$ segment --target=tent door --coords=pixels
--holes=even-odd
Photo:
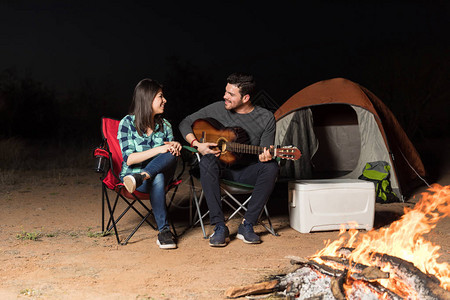
[[[313,166],[313,178],[334,178],[343,176],[351,172],[357,167],[361,149],[361,139],[357,115],[354,109],[350,105],[342,104],[330,104],[328,105],[319,105],[311,107],[314,123],[314,132],[319,142],[319,146],[317,151],[312,160]]]

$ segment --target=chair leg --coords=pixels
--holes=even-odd
[[[203,196],[203,191],[202,191],[199,198],[198,199],[196,195],[194,195],[194,200],[196,207],[196,212],[194,218],[195,219],[198,215],[198,220],[192,225],[194,226],[199,222],[201,226],[203,235],[203,236],[206,240],[208,237],[207,237],[203,221],[204,217],[209,213],[209,211],[203,215],[201,215],[200,206],[202,200],[204,195]]]
[[[112,222],[112,228],[114,228],[115,235],[117,240],[117,243],[120,244],[120,241],[117,228],[116,226],[116,222],[115,222],[113,214],[114,212],[112,207],[111,206],[110,200],[108,194],[106,190],[105,193],[105,198],[109,212],[110,215],[108,223],[111,222]],[[107,230],[110,231],[110,230],[111,229]]]
[[[143,208],[147,210],[147,212],[150,212],[150,214],[148,214],[147,213],[147,217],[151,214],[151,209],[146,206],[142,201],[133,195],[136,198],[131,202],[126,199],[126,198],[119,194],[118,196],[119,196],[126,202],[128,206],[127,207],[115,221],[117,223],[119,222],[122,217],[127,213],[130,208],[134,210],[141,218],[155,230],[156,230],[156,227],[148,221],[146,217],[145,217],[134,207],[134,203],[138,202]],[[107,229],[109,230],[113,227],[111,226]],[[114,212],[115,208],[115,206],[113,210]]]
[[[262,226],[266,228],[267,231],[271,233],[271,234],[275,236],[279,236],[279,235],[275,230],[273,227],[269,214],[266,204],[264,207],[264,211],[266,215],[269,226],[265,225],[262,221],[261,218],[261,214],[260,216],[258,220],[258,221]],[[262,215],[262,212],[261,213]]]
[[[105,232],[105,189],[106,189],[103,183],[102,184],[102,212],[101,216],[102,226],[102,232]]]
[[[112,206],[106,189],[104,192],[104,199],[107,204],[110,216],[106,227],[107,231],[114,230],[118,244],[125,245],[127,244],[129,240],[134,234],[141,226],[145,222],[151,226],[154,230],[158,229],[147,219],[152,213],[151,209],[144,204],[140,199],[133,194],[134,200],[130,201],[120,194],[120,191],[116,192],[116,197],[113,205]],[[141,222],[137,225],[127,237],[121,241],[120,240],[116,224],[121,220],[124,215],[128,212],[130,208],[134,210],[141,218]],[[126,209],[120,214],[118,218],[114,219],[114,213],[116,209],[119,197],[124,201],[127,205]],[[137,201],[147,212],[145,216],[134,207],[134,205]],[[103,220],[102,220],[104,225],[104,218]]]
[[[248,209],[244,206],[250,201],[251,197],[251,196],[245,201],[242,203],[241,203],[230,193],[226,190],[223,190],[227,195],[229,197],[240,207],[237,209],[226,200],[226,197],[222,197],[222,201],[226,202],[229,206],[231,206],[234,211],[228,218],[229,219],[233,218],[238,212],[243,218],[245,216],[239,211],[242,209],[245,211]]]
[[[167,208],[167,212],[169,220],[170,223],[173,231],[174,236],[177,237],[178,237],[178,235],[176,231],[175,225],[174,224],[173,219],[169,213],[170,208],[174,200],[174,199],[179,187],[179,185],[176,185],[174,188],[174,190],[168,205]]]
[[[112,207],[112,213],[114,213],[118,202],[119,196],[117,193],[116,195],[113,206]],[[110,231],[112,227],[111,223],[112,221],[111,217],[110,217],[107,224],[106,228],[108,228],[105,230]],[[117,219],[116,222],[117,224]]]
[[[197,198],[197,194],[196,194],[194,181],[192,176],[190,176],[191,190],[196,208],[196,212],[192,218],[191,219],[191,223],[193,228],[199,221],[201,226],[203,235],[203,236],[206,240],[207,238],[206,232],[204,226],[203,219],[206,214],[202,216],[201,214],[200,207],[203,197],[203,190],[202,190],[199,198]],[[195,223],[194,221],[197,217],[198,215],[198,219]]]
[[[234,217],[238,212],[243,218],[244,216],[240,211],[241,209],[247,212],[247,208],[244,206],[250,201],[251,197],[247,198],[243,203],[241,203],[230,193],[227,190],[223,189],[223,190],[226,194],[231,199],[239,206],[238,208],[234,207],[226,198],[227,197],[222,197],[222,201],[223,201],[233,209],[234,211],[227,219],[227,221]],[[264,205],[264,207],[260,214],[258,218],[258,224],[262,225],[268,232],[275,236],[279,236],[279,235],[275,230],[270,219],[269,213],[266,205]],[[261,215],[262,217],[263,212],[265,213],[269,226],[268,226],[262,222]]]
[[[141,221],[133,230],[128,236],[127,238],[123,240],[120,244],[122,245],[126,245],[131,238],[135,233],[147,219],[147,218],[153,213],[149,212],[148,213]]]

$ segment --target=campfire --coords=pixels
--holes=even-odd
[[[269,293],[288,299],[450,299],[450,269],[448,263],[438,263],[440,246],[426,240],[423,236],[431,231],[439,220],[449,215],[450,211],[450,186],[433,185],[427,192],[422,194],[420,200],[413,209],[405,208],[405,213],[400,220],[393,222],[389,227],[371,231],[363,234],[354,229],[346,230],[343,226],[339,234],[340,238],[333,242],[328,241],[324,248],[308,259],[295,259],[290,262],[296,266],[295,271],[286,274],[275,276],[272,280],[249,286],[232,288],[226,291],[226,296],[233,298],[242,296]]]

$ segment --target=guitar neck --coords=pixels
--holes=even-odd
[[[248,154],[253,154],[258,155],[264,152],[264,147],[257,146],[253,145],[242,144],[233,142],[227,142],[226,145],[226,149],[232,152]],[[273,148],[269,148],[270,152],[273,156],[274,150]]]

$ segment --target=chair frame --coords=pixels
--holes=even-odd
[[[110,149],[110,142],[105,135],[105,130],[106,122],[119,122],[119,120],[103,116],[101,128],[104,148],[108,155],[109,166],[107,170],[103,170],[103,174],[100,178],[102,185],[102,214],[101,218],[102,226],[102,232],[106,233],[114,229],[114,231],[118,244],[122,245],[126,245],[139,228],[145,223],[149,224],[155,231],[158,228],[147,219],[153,215],[152,209],[145,204],[142,200],[150,200],[149,194],[136,191],[132,193],[128,192],[119,177],[120,170],[115,170],[121,167],[122,157],[115,158]],[[142,220],[134,227],[129,235],[125,239],[120,240],[117,224],[131,208]],[[169,185],[167,189],[176,188],[166,209],[169,210],[170,206],[174,199],[180,183],[182,174],[184,171],[184,166],[180,173]],[[120,214],[116,219],[114,216],[120,198],[128,205]],[[134,206],[137,202],[144,210],[144,215]],[[175,237],[177,235],[173,222],[169,217]],[[113,191],[115,195],[114,199],[110,199],[109,191]],[[105,210],[110,214],[106,221]],[[119,144],[117,138],[113,143]],[[116,158],[117,162],[113,163]]]
[[[220,179],[220,186],[222,194],[220,199],[229,206],[233,211],[233,213],[225,219],[225,224],[237,214],[243,217],[245,216],[240,210],[247,211],[246,206],[251,199],[251,195],[243,202],[240,201],[233,195],[238,194],[252,194],[254,186],[223,179]],[[193,227],[200,223],[204,239],[207,239],[207,237],[203,219],[209,214],[209,210],[202,215],[201,212],[200,207],[204,198],[203,188],[197,197],[196,187],[194,181],[194,176],[191,169],[189,173],[191,192],[196,210],[194,216],[191,209],[191,226]],[[265,205],[258,218],[258,224],[262,225],[268,232],[275,236],[280,236],[273,227],[266,204]],[[197,150],[197,149],[187,146],[183,146],[183,148],[196,155],[197,162],[200,162],[201,157]],[[264,213],[269,225],[262,222],[262,214]],[[234,203],[234,205],[227,198],[228,196]]]

